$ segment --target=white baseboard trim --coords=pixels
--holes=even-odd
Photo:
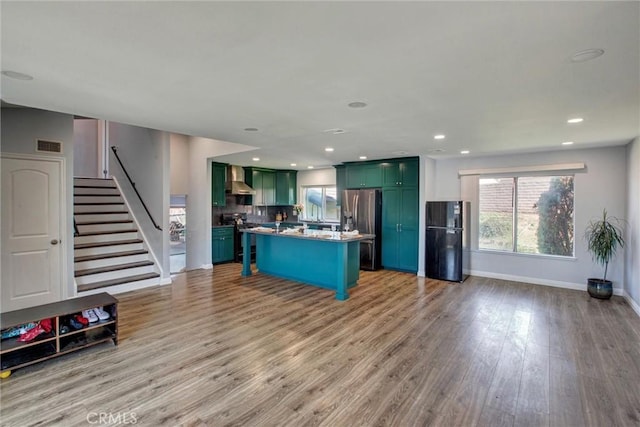
[[[625,291],[624,290],[623,295],[623,296],[627,301],[631,307],[640,318],[640,305],[633,300],[629,294]]]
[[[491,278],[503,280],[514,281],[561,288],[583,291],[587,291],[587,283],[581,284],[569,282],[549,280],[531,277],[513,275],[482,271],[470,270],[468,274],[475,276]],[[613,287],[613,291],[614,295],[623,296],[623,289]]]
[[[201,269],[208,270],[213,269],[213,264],[204,264],[199,267],[195,269]]]
[[[164,277],[166,278],[162,278],[160,282],[160,285],[167,285],[172,283],[172,278],[170,277]]]

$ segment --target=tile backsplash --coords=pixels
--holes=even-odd
[[[212,207],[212,225],[220,225],[220,215],[227,213],[246,213],[248,222],[260,223],[271,222],[275,221],[277,212],[282,214],[286,213],[287,217],[287,221],[295,222],[297,218],[293,216],[293,206],[256,206],[240,204],[242,201],[241,196],[226,195],[226,206],[222,207]]]

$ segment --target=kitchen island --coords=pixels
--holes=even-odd
[[[344,300],[349,298],[348,289],[356,286],[359,276],[360,254],[360,241],[373,238],[371,235],[364,235],[340,236],[340,238],[331,238],[330,233],[314,232],[310,234],[294,233],[283,230],[277,234],[275,230],[264,228],[242,230],[244,242],[244,250],[248,251],[251,234],[255,234],[256,246],[256,267],[262,273],[336,291],[335,299]],[[242,276],[248,276],[252,275],[249,255],[244,254]]]

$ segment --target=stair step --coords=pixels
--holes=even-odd
[[[107,186],[91,185],[78,185],[74,184],[74,188],[88,188],[107,189],[117,189],[117,187],[115,185],[111,186]]]
[[[75,263],[82,262],[104,259],[122,257],[128,256],[148,254],[148,250],[140,249],[142,250],[124,251],[120,252],[106,253],[93,255],[89,255],[77,257],[73,258]]]
[[[79,206],[98,205],[123,205],[126,203],[122,202],[117,202],[111,201],[109,202],[74,202],[74,206]]]
[[[141,267],[150,266],[155,264],[151,261],[139,261],[141,262],[136,262],[124,264],[118,264],[110,266],[101,267],[82,270],[75,271],[75,277],[84,276],[95,274],[105,273],[109,272]]]
[[[75,212],[74,215],[101,215],[120,214],[126,214],[129,212],[125,211],[121,211],[123,210],[119,211],[93,211],[79,212]]]
[[[141,274],[139,275],[114,279],[82,285],[78,285],[78,292],[82,292],[112,286],[155,278],[160,277],[160,274],[156,273],[147,273],[145,274]]]
[[[99,242],[95,242],[80,244],[75,244],[73,249],[79,249],[92,248],[108,246],[131,244],[143,243],[143,240],[139,239],[129,239],[131,240],[111,241]]]
[[[78,234],[79,237],[88,236],[93,236],[104,235],[113,234],[130,233],[137,232],[137,229],[121,229],[123,230],[103,231],[95,231],[82,233]]]
[[[124,220],[120,220],[98,221],[92,221],[82,222],[76,221],[76,225],[78,226],[95,225],[112,224],[133,223],[133,220],[129,219],[125,219]],[[85,233],[80,233],[83,234]]]

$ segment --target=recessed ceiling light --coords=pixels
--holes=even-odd
[[[366,160],[367,158],[367,156],[359,156],[359,159],[362,160]]]
[[[462,154],[468,154],[471,152],[468,150],[463,150],[459,152]]]
[[[436,140],[440,140],[445,139],[445,135],[443,134],[437,134],[439,135],[434,135],[434,139]]]
[[[575,117],[577,118],[574,118],[567,120],[567,123],[572,124],[583,122],[584,119],[579,117]]]
[[[562,142],[562,145],[571,145],[575,143],[571,141],[565,141],[567,142]]]
[[[326,147],[325,150],[327,152],[333,152],[334,150],[334,148],[330,147]]]
[[[258,131],[258,128],[252,127],[246,127],[248,128],[244,128],[244,130],[250,132],[254,132]]]
[[[348,104],[349,107],[354,108],[363,108],[367,106],[367,104],[363,102],[357,101],[356,102],[352,102]]]
[[[290,166],[294,167],[298,165],[296,163],[292,163],[291,162]]]
[[[307,166],[308,169],[312,169],[315,167],[313,166]]]
[[[252,158],[253,161],[260,161],[260,158],[256,157]]]
[[[571,57],[571,62],[583,62],[591,60],[601,56],[605,53],[603,49],[587,49],[574,53]]]
[[[14,71],[8,70],[3,70],[2,72],[1,70],[1,74],[7,77],[14,79],[27,81],[29,80],[33,80],[33,77],[29,75],[22,73]]]

